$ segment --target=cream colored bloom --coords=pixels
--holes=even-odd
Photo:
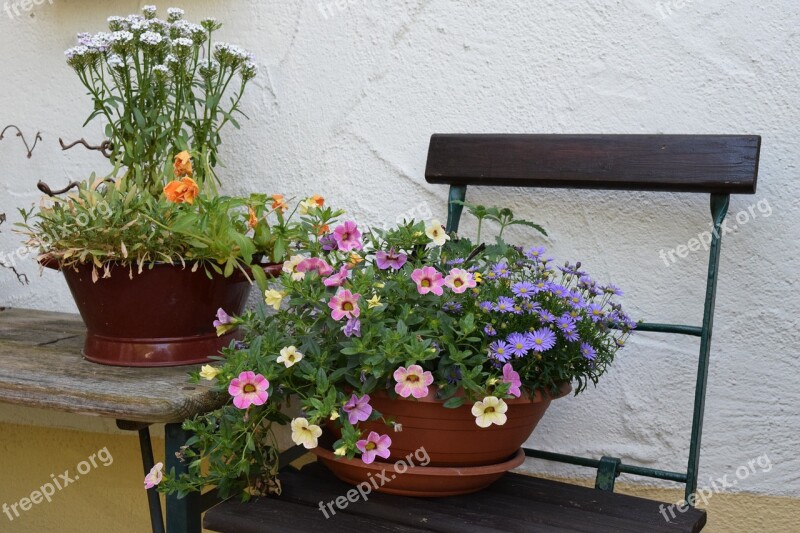
[[[340,418],[339,412],[337,410],[333,410],[330,415],[329,419],[332,421],[334,421]]]
[[[443,246],[450,237],[445,231],[441,224],[442,223],[435,219],[431,221],[430,225],[426,227],[426,234],[433,242],[437,246]]]
[[[492,424],[501,425],[505,424],[507,419],[506,414],[508,407],[504,401],[494,396],[489,396],[480,401],[476,401],[471,410],[472,415],[476,417],[476,424],[482,428],[487,428]]]
[[[215,367],[207,364],[202,366],[199,375],[204,379],[209,380],[213,380],[221,373],[221,369]]]
[[[334,455],[341,457],[346,455],[347,451],[347,447],[348,446],[344,445],[334,450]]]
[[[285,297],[285,293],[273,289],[269,289],[265,291],[265,300],[266,304],[274,308],[276,311],[280,309],[280,306],[284,297]]]
[[[302,445],[307,449],[312,449],[317,447],[318,443],[318,439],[321,435],[322,431],[320,427],[316,425],[309,424],[308,420],[304,418],[294,418],[291,423],[292,434],[291,437],[295,444]]]
[[[299,263],[303,261],[303,256],[299,255],[293,256],[283,264],[282,271],[291,274],[292,279],[296,281],[302,280],[305,276],[305,272],[299,272],[295,269]]]
[[[280,350],[280,355],[277,359],[277,363],[282,363],[288,368],[289,368],[304,358],[304,354],[298,351],[296,347],[292,345],[284,348]]]
[[[381,305],[380,296],[376,294],[373,294],[373,297],[367,300],[368,306],[369,309],[373,308],[378,307]]]

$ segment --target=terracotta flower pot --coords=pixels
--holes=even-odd
[[[402,430],[397,433],[380,420],[359,424],[360,429],[389,435],[392,439],[391,456],[386,462],[400,460],[424,446],[431,459],[430,466],[477,466],[498,464],[513,456],[530,436],[553,399],[562,397],[571,391],[571,384],[563,383],[558,394],[553,396],[537,391],[532,398],[526,396],[503,400],[508,404],[507,421],[503,426],[493,425],[487,428],[478,427],[471,412],[472,401],[456,409],[445,408],[442,401],[435,398],[436,389],[432,387],[428,396],[420,399],[404,398],[391,399],[387,392],[381,391],[371,394],[370,404],[386,418],[391,419],[402,426]]]
[[[328,469],[338,478],[357,487],[361,486],[364,492],[373,490],[385,493],[419,497],[439,497],[460,495],[475,492],[487,487],[506,472],[522,464],[525,457],[521,448],[511,458],[497,464],[482,466],[460,467],[448,467],[422,466],[414,459],[389,464],[377,461],[368,465],[357,458],[352,460],[339,458],[321,445],[311,450]]]
[[[111,276],[92,281],[92,265],[83,264],[74,269],[69,268],[62,271],[87,329],[83,355],[90,361],[110,365],[147,367],[185,365],[207,362],[210,356],[216,355],[238,335],[234,330],[218,338],[213,323],[217,310],[221,308],[231,315],[242,314],[252,285],[240,272],[227,278],[216,274],[209,278],[201,267],[194,273],[189,266],[158,264],[137,274],[135,269],[131,279],[128,266],[118,265],[111,266]],[[264,268],[268,276],[278,274],[282,265],[270,265]],[[58,269],[57,265],[51,263],[44,266]]]

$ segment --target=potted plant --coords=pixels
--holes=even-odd
[[[237,335],[231,328],[218,337],[209,320],[220,307],[241,314],[253,279],[265,288],[268,277],[279,271],[291,243],[311,222],[297,219],[282,195],[253,194],[242,198],[219,195],[217,172],[222,130],[229,124],[237,128],[241,98],[257,70],[250,54],[234,45],[213,40],[221,24],[209,17],[196,24],[185,20],[181,9],[169,8],[167,20],[158,19],[155,6],[145,6],[141,15],[108,18],[109,32],[78,34],[78,44],[65,52],[67,61],[89,93],[93,106],[87,121],[102,120],[108,140],[103,145],[112,167],[108,171],[54,192],[41,181],[39,187],[48,194],[39,206],[22,211],[21,229],[30,248],[38,251],[41,264],[62,270],[88,329],[84,355],[95,362],[134,366],[176,365],[206,361]]]
[[[397,472],[391,483],[376,490],[426,496],[464,493],[480,489],[524,460],[520,449],[552,400],[566,395],[574,383],[576,394],[598,381],[635,325],[615,300],[621,291],[612,285],[599,286],[577,264],[555,267],[542,248],[513,247],[498,238],[496,244],[475,246],[469,240],[447,235],[439,222],[405,224],[390,230],[361,233],[354,221],[344,221],[323,237],[307,239],[302,253],[285,264],[285,272],[265,296],[275,312],[260,310],[232,319],[247,331],[242,346],[225,350],[219,366],[206,366],[194,379],[211,379],[232,398],[228,406],[185,423],[185,428],[195,433],[182,455],[190,464],[189,473],[177,478],[169,473],[161,490],[184,493],[215,484],[224,496],[241,493],[246,497],[278,490],[274,424],[291,426],[293,441],[313,451],[337,476],[352,483],[364,482],[376,471]],[[516,222],[509,210],[490,210],[503,227]],[[289,417],[281,408],[296,402],[303,414]],[[487,208],[468,206],[482,218]],[[392,470],[404,460],[404,470]]]

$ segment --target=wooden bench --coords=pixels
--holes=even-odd
[[[188,373],[192,367],[138,368],[105,366],[86,361],[80,356],[85,334],[85,326],[78,315],[28,310],[0,308],[0,403],[16,404],[53,411],[74,413],[116,419],[119,429],[138,431],[144,473],[148,472],[154,463],[149,426],[155,424],[165,424],[165,470],[175,468],[179,473],[187,468],[175,455],[188,438],[181,426],[182,421],[199,413],[215,409],[225,403],[227,397],[212,392],[209,385],[188,383]],[[181,499],[170,495],[166,500],[166,527],[168,532],[201,531],[201,499],[197,494]],[[142,494],[142,503],[147,497],[153,533],[162,533],[165,529],[160,499],[155,489]]]
[[[681,135],[551,135],[437,134],[431,138],[426,171],[427,182],[450,185],[447,230],[456,232],[469,185],[682,192],[710,194],[711,217],[715,230],[711,236],[702,325],[644,323],[638,330],[692,336],[700,339],[690,445],[686,473],[625,464],[615,457],[587,458],[525,448],[525,455],[598,469],[594,489],[509,473],[480,494],[430,500],[372,493],[367,501],[350,501],[345,497],[351,487],[336,480],[318,464],[282,471],[283,494],[279,497],[265,498],[246,504],[228,501],[207,512],[204,525],[211,530],[233,533],[303,531],[451,531],[455,532],[540,531],[686,531],[700,531],[706,523],[706,512],[694,508],[719,261],[722,223],[728,210],[730,193],[755,194],[760,144],[760,136]],[[673,505],[613,493],[615,480],[622,472],[684,483],[687,504],[672,515]],[[327,516],[321,509],[326,502],[338,502],[336,516]],[[286,453],[286,463],[303,452],[294,448]]]

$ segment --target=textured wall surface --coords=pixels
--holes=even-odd
[[[701,487],[724,475],[736,480],[736,469],[765,454],[772,466],[767,472],[757,466],[731,490],[800,497],[800,394],[794,379],[798,368],[798,283],[800,242],[797,237],[800,74],[797,68],[800,8],[795,0],[756,3],[742,0],[677,1],[613,0],[534,1],[362,0],[185,2],[190,19],[213,14],[227,23],[222,36],[255,52],[261,70],[243,104],[251,120],[229,135],[223,150],[228,192],[257,191],[323,195],[365,223],[384,223],[404,214],[444,216],[445,188],[425,185],[423,175],[428,137],[435,132],[655,133],[739,133],[763,135],[759,194],[732,198],[730,214],[737,229],[724,237],[700,479]],[[549,229],[546,241],[516,231],[514,241],[544,243],[558,259],[581,260],[590,271],[623,287],[630,312],[638,319],[700,324],[705,261],[702,251],[668,264],[658,254],[682,244],[709,227],[708,199],[699,195],[488,189],[470,191],[468,200],[509,205]],[[136,12],[140,2],[49,0],[17,15],[0,12],[0,124],[17,123],[29,137],[40,129],[44,138],[30,160],[12,133],[0,142],[0,211],[17,221],[16,208],[35,203],[38,178],[57,184],[84,177],[106,163],[100,155],[79,150],[61,153],[57,138],[101,140],[101,125],[80,126],[90,110],[79,81],[64,63],[62,53],[77,31],[101,31],[106,15]],[[620,354],[617,365],[595,391],[555,402],[531,441],[538,447],[569,453],[620,456],[627,462],[678,470],[685,469],[697,342],[642,333]],[[28,260],[19,267],[32,278],[29,286],[18,285],[9,273],[0,269],[0,305],[73,311],[74,307],[63,279],[49,272],[39,278],[35,264]],[[6,224],[0,228],[0,251],[9,255],[19,243]],[[586,473],[531,461],[527,468],[567,476]]]

